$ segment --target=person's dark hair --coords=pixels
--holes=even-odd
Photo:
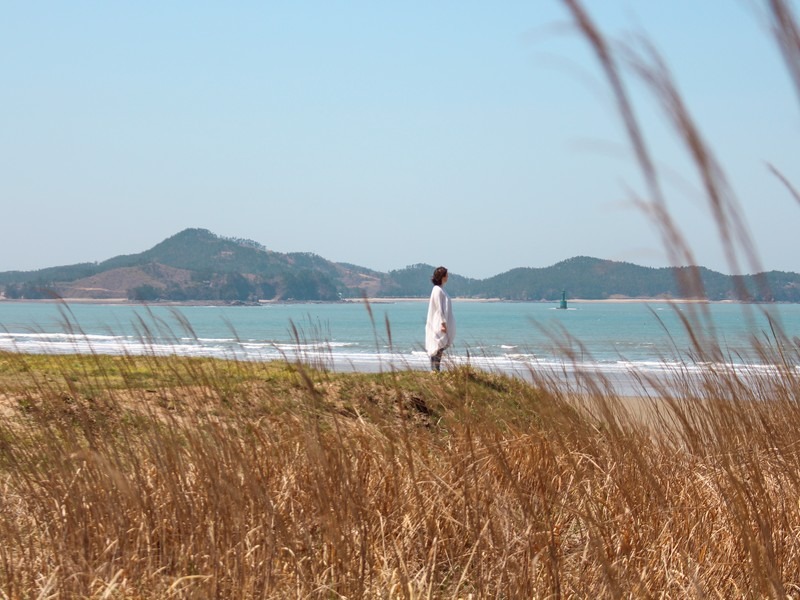
[[[449,273],[445,267],[440,266],[435,269],[433,276],[431,280],[434,285],[440,286],[444,278]]]

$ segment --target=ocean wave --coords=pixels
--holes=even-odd
[[[41,332],[7,332],[0,332],[0,348],[11,351],[26,351],[39,353],[73,351],[120,353],[162,353],[194,355],[201,353],[226,356],[234,352],[240,355],[310,354],[332,355],[346,360],[376,362],[391,356],[393,360],[406,359],[416,362],[427,358],[427,353],[419,349],[402,350],[386,345],[377,350],[373,346],[370,350],[355,341],[331,341],[287,342],[268,340],[249,340],[243,341],[225,337],[181,338],[177,340],[155,339],[150,340],[141,336],[88,333]],[[778,367],[758,363],[694,362],[671,359],[658,359],[653,357],[627,358],[623,356],[587,358],[579,362],[533,352],[504,352],[495,356],[475,352],[475,348],[461,352],[449,350],[445,356],[454,361],[490,364],[529,363],[537,367],[555,366],[561,369],[568,365],[607,370],[643,369],[647,371],[668,371],[678,369],[692,371],[707,369],[749,369],[753,371],[767,371]],[[499,346],[505,350],[516,350],[518,346],[507,344]]]
[[[183,337],[179,339],[148,339],[143,336],[77,332],[13,331],[0,331],[0,351],[43,354],[90,353],[122,355],[188,356],[255,361],[274,360],[298,361],[339,370],[362,371],[401,369],[428,370],[430,365],[427,353],[417,347],[404,350],[387,345],[379,347],[355,341],[284,341],[251,339],[241,340],[224,336]],[[710,371],[735,374],[747,377],[785,373],[785,367],[770,364],[699,361],[657,358],[652,351],[640,352],[641,356],[625,357],[623,352],[613,356],[587,357],[582,360],[571,360],[551,353],[518,350],[526,346],[505,343],[477,349],[495,348],[500,350],[496,356],[470,349],[450,349],[445,355],[445,364],[474,366],[481,369],[511,374],[529,378],[538,373],[557,373],[562,377],[576,376],[580,373],[594,373],[627,381],[630,387],[638,385],[636,374],[663,378],[685,375],[697,376]],[[656,345],[649,342],[639,342],[638,347],[652,348]],[[791,367],[795,371],[800,372],[800,367]]]
[[[125,336],[106,334],[72,333],[56,332],[7,332],[0,334],[0,338],[9,339],[18,339],[51,340],[55,341],[66,340],[86,340],[100,342],[107,340],[116,340],[125,338]]]

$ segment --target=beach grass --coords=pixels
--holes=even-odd
[[[773,375],[746,387],[724,372],[680,393],[633,399],[606,394],[601,386],[579,397],[562,389],[462,367],[438,375],[412,371],[343,375],[291,364],[166,357],[55,356],[0,354],[3,412],[0,461],[0,594],[7,598],[472,597],[788,597],[800,592],[800,441],[796,382]]]

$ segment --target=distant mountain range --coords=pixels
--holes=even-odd
[[[277,253],[252,240],[221,237],[205,229],[187,229],[140,253],[115,257],[102,262],[52,267],[34,271],[11,271],[0,273],[0,292],[8,299],[74,298],[87,299],[124,298],[135,301],[200,301],[242,303],[265,301],[330,301],[364,297],[428,297],[433,265],[419,264],[384,273],[350,264],[332,262],[312,253]],[[729,276],[701,267],[655,268],[588,257],[574,257],[545,268],[519,268],[482,280],[468,278],[452,273],[447,284],[448,292],[455,297],[490,298],[525,301],[556,301],[565,290],[569,298],[596,299],[631,298],[656,298],[800,302],[800,274],[774,271],[754,275]]]

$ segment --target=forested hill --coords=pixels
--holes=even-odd
[[[682,298],[693,297],[714,300],[800,301],[800,274],[773,271],[756,276],[732,277],[702,267],[690,268],[649,268],[625,262],[618,262],[587,257],[575,257],[546,268],[518,268],[482,281],[472,293],[479,296],[523,300],[559,298],[563,289],[573,298],[591,299],[628,298]],[[698,286],[694,283],[698,277],[702,285]]]
[[[251,240],[220,237],[205,229],[187,229],[138,254],[118,256],[102,262],[52,267],[36,271],[13,271],[0,273],[0,294],[9,299],[70,298],[124,298],[141,301],[203,301],[226,302],[289,301],[329,301],[364,297],[428,297],[433,265],[419,264],[384,273],[350,264],[333,262],[311,253],[279,253]],[[569,298],[598,299],[620,298],[703,297],[712,300],[747,300],[800,302],[800,274],[774,272],[736,278],[703,268],[648,268],[629,263],[586,257],[575,257],[545,268],[519,268],[482,280],[466,278],[452,272],[446,288],[453,297],[493,298],[527,301],[557,301],[565,290]],[[702,292],[678,284],[695,275],[702,281]]]

